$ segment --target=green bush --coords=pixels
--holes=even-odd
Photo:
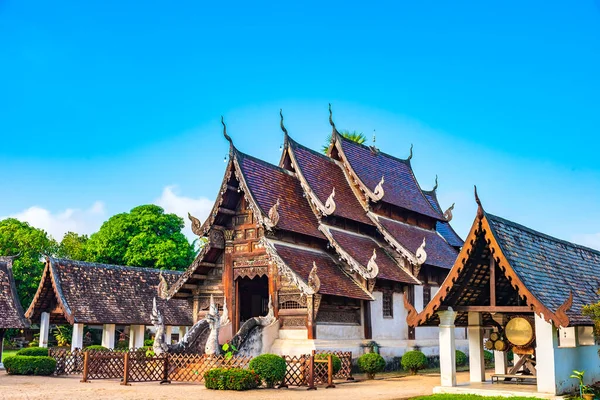
[[[85,350],[100,351],[108,351],[109,349],[101,345],[92,345],[85,347],[84,351]]]
[[[268,388],[273,388],[275,383],[283,381],[286,371],[286,362],[282,357],[274,354],[264,354],[254,358],[250,361],[249,368],[257,373],[261,379],[265,383]]]
[[[50,357],[44,356],[28,356],[17,355],[4,358],[4,366],[9,374],[20,375],[50,375],[56,370],[56,360]]]
[[[128,341],[124,340],[119,340],[116,345],[115,347],[116,349],[125,350],[129,349],[129,345]]]
[[[359,369],[366,374],[369,379],[373,379],[376,373],[383,372],[385,368],[386,363],[383,357],[376,353],[367,353],[360,356],[357,362]]]
[[[338,373],[341,369],[342,365],[341,359],[336,355],[331,353],[325,353],[327,354],[316,354],[315,356],[315,360],[328,360],[328,358],[329,354],[333,355],[332,356],[333,372],[334,375]]]
[[[492,365],[494,361],[494,354],[491,352],[487,350],[484,350],[484,356],[485,364],[488,365]]]
[[[152,347],[154,344],[154,340],[152,339],[145,339],[144,342],[144,346],[147,346]]]
[[[427,358],[423,352],[414,350],[416,351],[409,351],[405,353],[402,357],[401,362],[402,367],[404,370],[409,371],[414,375],[420,370],[425,368],[428,366],[428,362]]]
[[[258,374],[253,371],[239,368],[233,368],[229,369],[225,368],[214,368],[204,374],[205,386],[207,389],[218,390],[234,390],[239,391],[253,389],[257,388],[261,384],[261,379]]]
[[[40,347],[30,347],[26,348],[23,348],[18,351],[17,351],[16,355],[21,356],[43,356],[47,357],[49,353],[48,352],[48,348]]]
[[[456,350],[455,354],[455,363],[457,367],[466,365],[468,360],[466,354],[463,352],[459,350]]]

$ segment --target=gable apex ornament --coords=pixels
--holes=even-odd
[[[451,221],[453,217],[452,210],[454,209],[455,203],[454,203],[444,212],[443,216],[446,222],[450,222]]]
[[[370,279],[372,279],[376,278],[379,272],[379,269],[376,260],[377,257],[376,248],[374,248],[372,257],[369,260],[367,266],[367,271],[369,274]]]
[[[335,134],[339,134],[339,133],[336,128],[335,124],[333,121],[332,116],[332,112],[331,103],[329,103],[329,122],[332,127],[332,136],[333,134],[332,140],[336,139],[335,138]]]
[[[325,215],[329,215],[333,214],[336,208],[336,204],[334,200],[335,194],[335,188],[334,186],[331,195],[327,198],[323,212]]]
[[[168,298],[168,294],[169,290],[168,284],[161,271],[159,274],[159,280],[160,280],[159,284],[157,288],[159,298],[163,299],[163,300]]]
[[[192,232],[198,236],[202,236],[205,234],[204,233],[201,229],[202,224],[201,224],[200,220],[196,218],[193,216],[188,212],[188,217],[191,222],[191,228]]]
[[[284,118],[282,113],[282,109],[280,107],[280,127],[286,137],[288,136],[288,132],[284,125]]]
[[[383,187],[384,181],[385,183],[384,177],[383,175],[380,181],[376,186],[373,192],[376,201],[382,200],[381,199],[384,197],[385,193]]]
[[[438,177],[436,173],[435,182],[435,183],[432,190],[434,193],[437,190],[438,186]]]
[[[426,240],[424,237],[421,245],[416,251],[415,256],[416,254],[417,263],[419,266],[425,263],[425,262],[427,258],[427,254],[425,250],[426,244]]]
[[[477,215],[477,219],[482,220],[484,216],[484,210],[482,206],[482,204],[479,198],[476,185],[474,187],[474,192],[475,200],[478,206]]]
[[[410,149],[410,153],[407,159],[407,161],[410,161],[413,157],[413,144],[411,144]]]
[[[226,125],[224,121],[224,117],[222,115],[221,118],[221,122],[223,126],[223,134],[226,140],[230,142],[231,145],[233,145],[233,143],[231,137],[227,134]]]
[[[317,273],[318,271],[318,267],[317,267],[315,262],[313,260],[313,266],[309,274],[308,279],[308,286],[312,289],[315,294],[320,290],[321,283]]]
[[[278,198],[276,202],[270,209],[266,218],[264,218],[264,223],[267,229],[270,230],[276,226],[279,221],[280,217],[278,210],[280,203],[280,199]]]

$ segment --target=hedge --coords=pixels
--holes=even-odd
[[[231,390],[242,391],[257,388],[261,382],[261,378],[254,371],[237,368],[213,368],[204,374],[205,388],[215,390]]]
[[[109,349],[101,345],[89,345],[91,346],[87,346],[84,350],[102,351],[108,351]]]
[[[330,353],[326,353],[322,354],[316,354],[315,356],[315,360],[328,360],[328,356],[331,354],[332,358],[333,370],[333,375],[335,375],[341,370],[342,364],[341,360],[337,355]]]
[[[7,371],[7,373],[15,375],[50,375],[56,370],[56,360],[50,357],[44,356],[28,356],[16,355],[4,358],[4,366]]]
[[[485,364],[488,365],[492,365],[494,362],[494,354],[491,352],[487,350],[484,350],[484,356]]]
[[[48,352],[48,348],[40,347],[31,347],[27,348],[23,348],[18,351],[17,351],[16,355],[21,356],[43,356],[47,357],[49,354]]]
[[[462,366],[466,365],[468,360],[466,354],[463,352],[459,350],[456,350],[455,354],[456,354],[455,358],[455,362],[456,366]]]
[[[249,364],[249,368],[257,373],[262,381],[264,381],[267,387],[270,388],[274,387],[274,384],[280,382],[285,378],[286,368],[287,366],[285,360],[280,356],[273,354],[262,354],[252,359]]]
[[[383,372],[385,368],[386,363],[383,357],[376,353],[367,353],[359,357],[357,361],[358,366],[361,371],[366,373],[369,379],[373,379],[376,373]]]

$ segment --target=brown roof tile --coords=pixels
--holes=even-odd
[[[11,328],[25,328],[29,327],[29,322],[24,316],[23,310],[19,300],[12,272],[12,257],[0,257],[0,329]]]

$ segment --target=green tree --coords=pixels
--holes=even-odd
[[[64,236],[58,247],[57,256],[63,258],[68,258],[73,260],[77,260],[86,261],[87,258],[86,245],[89,239],[87,235],[80,235],[74,232],[67,232]]]
[[[355,131],[341,130],[340,135],[347,139],[355,142],[359,144],[364,144],[367,139],[363,133]],[[327,138],[326,144],[322,148],[323,154],[327,154],[328,149],[332,139],[331,133]]]
[[[57,249],[57,243],[42,230],[33,227],[27,223],[13,218],[8,218],[0,221],[0,255],[4,256],[19,255],[14,261],[13,266],[13,271],[18,293],[23,307],[27,308],[34,296],[40,281],[44,266],[43,255],[54,255]]]
[[[582,314],[591,318],[594,323],[594,332],[597,337],[600,337],[600,301],[596,303],[589,305],[585,305],[582,310]],[[600,290],[598,292],[600,295]],[[600,350],[598,354],[600,355]]]
[[[128,213],[117,214],[104,223],[98,232],[92,234],[85,247],[87,252],[87,260],[104,263],[176,270],[186,269],[195,257],[194,245],[190,244],[182,232],[184,225],[183,219],[173,214],[166,214],[161,207],[154,205],[144,205],[134,208]]]

